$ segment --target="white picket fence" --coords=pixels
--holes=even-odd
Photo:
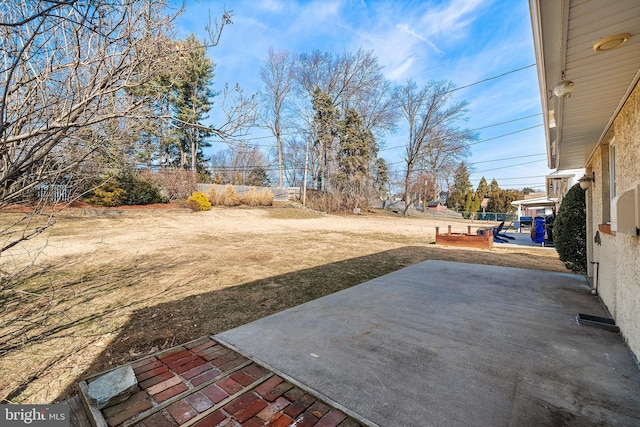
[[[65,202],[69,201],[70,195],[68,186],[60,184],[42,184],[36,189],[38,199],[56,203],[59,202]]]

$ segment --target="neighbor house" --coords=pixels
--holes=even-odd
[[[640,224],[640,89],[638,82],[640,75],[640,0],[530,0],[533,35],[546,136],[548,166],[559,171],[584,168],[585,172],[581,187],[586,188],[588,275],[594,288],[619,326],[625,340],[636,357],[640,357],[640,239],[638,232]]]

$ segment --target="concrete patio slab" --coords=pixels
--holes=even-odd
[[[385,426],[401,426],[617,425],[640,425],[640,371],[620,336],[612,332],[576,323],[578,312],[605,317],[609,316],[582,276],[521,269],[436,261],[427,261],[220,334],[214,338],[341,407],[365,424]]]

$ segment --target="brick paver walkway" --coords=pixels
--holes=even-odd
[[[105,408],[99,413],[104,419],[97,421],[113,426],[138,426],[142,427],[187,426],[201,427],[208,426],[267,426],[278,427],[291,426],[342,427],[361,426],[355,420],[243,356],[208,337],[204,337],[194,341],[139,360],[131,364],[138,381],[138,391],[124,402]]]

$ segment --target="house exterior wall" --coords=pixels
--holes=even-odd
[[[624,337],[635,356],[640,359],[640,237],[598,230],[598,224],[604,224],[610,220],[610,199],[640,181],[640,85],[636,85],[631,95],[616,118],[606,140],[595,152],[586,165],[587,173],[596,172],[596,180],[588,191],[587,199],[588,261],[599,263],[589,265],[589,275],[597,288],[598,294],[618,324]],[[615,194],[611,193],[611,181],[614,177],[609,157],[611,144],[615,144]]]

